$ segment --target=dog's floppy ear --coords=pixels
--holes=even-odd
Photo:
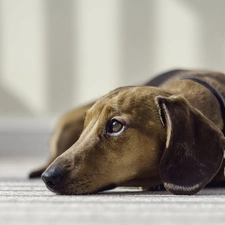
[[[167,97],[157,96],[155,100],[158,106],[161,120],[167,132],[167,138],[164,151],[160,163],[160,174],[165,187],[168,191],[174,194],[194,194],[201,190],[214,176],[218,171],[221,166],[223,158],[223,152],[225,148],[225,140],[223,135],[210,120],[205,117],[201,112],[191,106],[186,99],[180,96],[175,96]]]

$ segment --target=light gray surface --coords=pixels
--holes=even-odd
[[[44,159],[24,158],[11,159],[3,157],[0,161],[0,225],[17,224],[74,224],[136,224],[205,224],[225,224],[225,189],[206,189],[194,196],[173,196],[166,192],[142,192],[136,189],[117,189],[95,195],[75,196],[62,196],[56,195],[47,190],[44,185],[40,180],[27,180],[27,174],[31,169],[38,166]]]
[[[0,147],[1,145],[0,154],[1,157],[21,156],[26,157],[33,157],[37,156],[38,157],[45,156],[49,155],[49,150],[48,146],[50,137],[56,124],[56,119],[40,119],[24,118],[4,119],[0,118]]]

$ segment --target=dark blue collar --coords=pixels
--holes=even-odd
[[[184,79],[192,80],[204,86],[211,91],[211,92],[216,98],[220,106],[221,113],[222,115],[223,123],[223,127],[222,131],[225,136],[225,101],[223,97],[217,89],[211,84],[205,81],[195,77],[184,77],[186,78],[181,78]]]

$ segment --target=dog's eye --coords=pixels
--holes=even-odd
[[[122,123],[119,121],[115,119],[111,119],[113,120],[110,120],[107,126],[106,131],[108,134],[113,135],[117,135],[121,133],[123,131],[124,127],[123,123]]]

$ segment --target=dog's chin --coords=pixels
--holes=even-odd
[[[58,195],[86,195],[97,194],[97,193],[105,191],[116,188],[118,186],[114,183],[110,183],[112,184],[107,185],[92,191],[84,190],[80,189],[78,190],[63,188],[59,190],[55,190],[48,187],[48,189]]]

